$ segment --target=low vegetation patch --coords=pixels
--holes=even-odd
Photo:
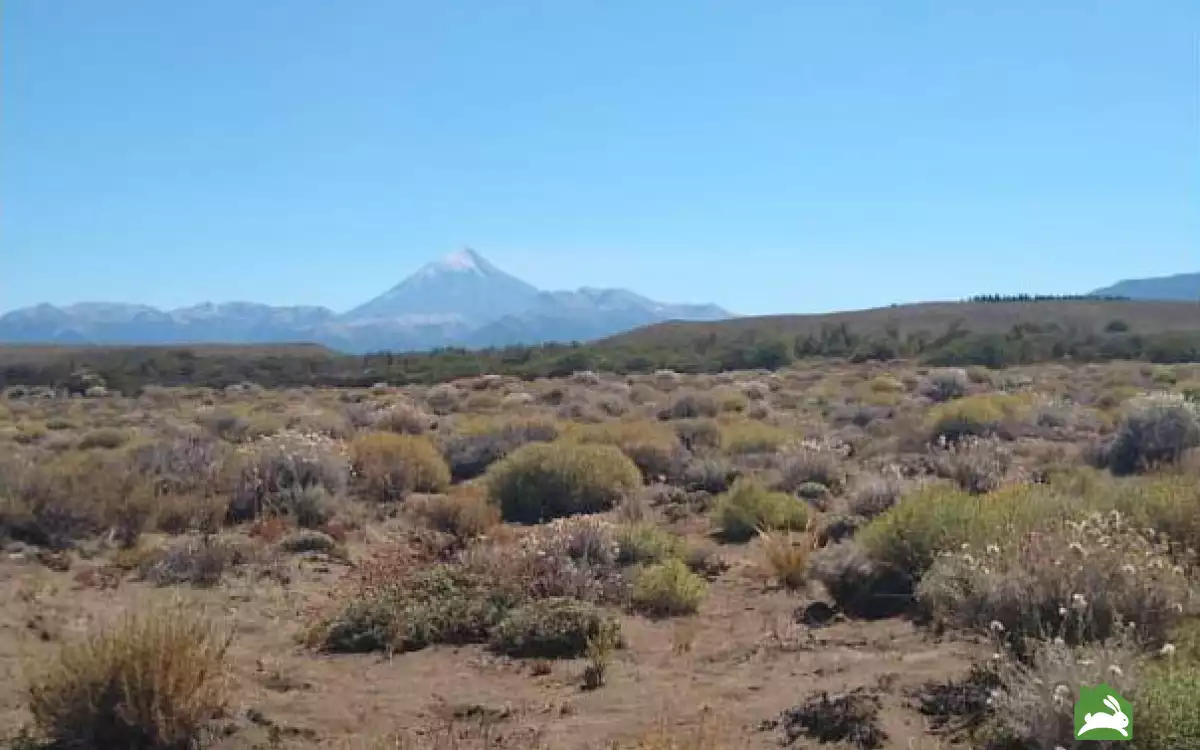
[[[938,624],[992,633],[1019,649],[1032,638],[1059,637],[1071,644],[1108,640],[1127,627],[1132,627],[1141,641],[1155,647],[1165,644],[1169,632],[1191,607],[1192,590],[1184,570],[1170,559],[1168,547],[1132,525],[1116,511],[1106,514],[1096,514],[1078,522],[1069,522],[1054,530],[1017,535],[980,548],[967,547],[939,558],[925,574],[917,591],[919,604]]]
[[[585,655],[590,643],[602,638],[615,639],[619,633],[619,623],[594,605],[570,598],[549,598],[524,605],[511,610],[495,627],[490,638],[490,645],[493,650],[509,656],[524,658],[573,658]]]

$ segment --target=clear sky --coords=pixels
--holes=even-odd
[[[321,304],[344,310],[382,291],[430,259],[469,244],[502,268],[542,287],[621,286],[667,301],[713,301],[741,313],[823,311],[991,292],[1083,292],[1122,278],[1200,271],[1200,2],[1107,0],[828,0],[592,0],[405,2],[398,0],[7,0],[0,11],[0,310],[41,302],[128,301],[171,307],[207,300]]]

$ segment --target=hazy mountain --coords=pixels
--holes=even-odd
[[[544,292],[539,294],[530,307],[518,313],[506,316],[480,328],[471,335],[469,343],[474,346],[488,346],[559,341],[584,341],[608,336],[648,324],[670,320],[693,321],[712,321],[731,317],[727,311],[713,305],[663,304],[622,289],[598,289],[585,287],[575,291]]]
[[[81,344],[144,344],[313,342],[349,352],[392,350],[423,350],[449,346],[481,347],[554,341],[584,341],[618,333],[646,324],[671,320],[715,320],[730,317],[730,313],[711,305],[662,304],[625,290],[584,288],[574,291],[543,291],[499,269],[471,249],[457,251],[425,266],[380,296],[341,315],[326,308],[314,306],[275,307],[251,302],[207,303],[166,311],[143,305],[105,302],[86,302],[60,307],[43,304],[0,315],[0,342]]]
[[[1170,276],[1123,280],[1111,286],[1096,290],[1090,293],[1097,296],[1118,296],[1144,300],[1200,300],[1200,273],[1184,273]]]

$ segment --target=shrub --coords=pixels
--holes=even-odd
[[[173,539],[166,547],[146,557],[141,563],[139,573],[142,579],[159,586],[188,584],[199,587],[209,587],[217,585],[226,571],[233,566],[245,563],[248,558],[246,549],[230,540],[210,535]]]
[[[692,452],[717,450],[721,447],[723,437],[720,424],[712,419],[688,419],[676,421],[673,426],[678,439],[685,449]]]
[[[802,530],[807,526],[808,515],[806,506],[787,493],[773,492],[753,481],[738,480],[730,490],[719,498],[715,512],[717,525],[722,536],[729,541],[748,541],[760,530]]]
[[[942,369],[930,372],[919,384],[918,389],[921,394],[936,402],[945,402],[965,396],[969,390],[970,380],[967,371],[960,369]]]
[[[869,690],[861,687],[850,691],[831,695],[824,691],[811,695],[801,704],[784,711],[779,722],[784,736],[780,744],[789,746],[806,737],[821,743],[839,743],[857,750],[871,750],[882,747],[889,738],[879,718],[882,707],[881,697]]]
[[[320,622],[310,635],[315,645],[324,651],[350,653],[377,651],[414,651],[436,644],[465,644],[486,642],[491,631],[517,601],[514,591],[462,568],[443,564],[416,572],[407,577],[397,577],[387,570],[378,571],[368,568],[361,583],[332,616]]]
[[[641,476],[636,465],[617,448],[607,445],[582,445],[556,442],[525,445],[490,469],[485,477],[490,499],[499,505],[504,519],[520,523],[535,523],[564,516],[605,511],[614,508],[623,496],[641,485]]]
[[[527,443],[554,441],[558,435],[557,424],[548,420],[519,420],[486,425],[485,429],[447,436],[442,442],[442,451],[450,467],[452,475],[456,480],[470,479],[483,474],[489,466]]]
[[[1200,671],[1195,663],[1182,662],[1177,658],[1171,658],[1164,664],[1151,666],[1145,670],[1136,688],[1136,748],[1181,750],[1200,746],[1200,715],[1195,708],[1200,702]]]
[[[1134,701],[1136,708],[1135,741],[1140,746],[1143,723],[1140,700],[1137,696],[1138,673],[1141,661],[1138,646],[1127,636],[1103,643],[1074,648],[1061,640],[1036,641],[1029,657],[1020,660],[1008,655],[999,661],[998,672],[1001,688],[993,693],[991,702],[996,746],[1041,748],[1082,747],[1074,738],[1074,704],[1083,688],[1105,683],[1118,693]]]
[[[716,417],[721,410],[720,404],[710,395],[689,391],[678,393],[672,397],[668,405],[659,411],[658,418],[662,420],[709,418]]]
[[[882,618],[900,614],[909,609],[912,602],[912,578],[908,573],[875,560],[856,541],[844,541],[821,548],[813,554],[810,569],[811,575],[823,584],[830,595],[842,610],[851,615],[866,618]]]
[[[1131,407],[1122,420],[1115,435],[1107,447],[1105,461],[1114,474],[1123,475],[1144,471],[1165,464],[1177,462],[1185,451],[1200,445],[1200,406],[1169,393],[1138,399]]]
[[[787,431],[762,422],[749,420],[743,421],[739,420],[722,424],[723,442],[727,451],[734,455],[743,455],[759,453],[773,453],[795,436]]]
[[[499,653],[518,658],[573,658],[585,655],[590,641],[619,633],[619,623],[592,604],[573,599],[556,597],[533,602],[513,609],[494,628],[490,640],[490,647]]]
[[[611,664],[613,652],[622,645],[619,632],[616,628],[601,630],[597,635],[588,639],[585,655],[587,661],[583,674],[583,683],[582,687],[586,690],[593,690],[605,685],[609,665]]]
[[[125,431],[113,428],[103,428],[86,433],[78,442],[77,448],[81,450],[98,449],[112,450],[120,447],[129,441],[130,435]]]
[[[323,532],[309,529],[302,529],[289,534],[280,541],[279,546],[283,551],[292,554],[317,553],[327,554],[334,553],[338,548],[338,542],[331,536]]]
[[[881,514],[896,504],[904,494],[905,486],[903,480],[896,474],[888,474],[875,476],[862,481],[854,487],[846,500],[846,510],[852,515],[869,519]]]
[[[839,452],[831,449],[802,446],[780,457],[781,478],[776,486],[778,490],[795,493],[802,485],[810,483],[820,484],[836,495],[844,489],[846,477]]]
[[[228,641],[212,623],[180,609],[130,615],[110,629],[92,635],[82,642],[65,646],[29,686],[29,708],[39,729],[57,746],[85,748],[129,748],[133,750],[188,750],[197,745],[208,722],[218,716],[225,704],[223,677]]]
[[[995,440],[982,440],[971,438],[950,445],[934,454],[933,466],[940,477],[953,480],[962,490],[974,494],[991,492],[1001,486],[1013,464],[1011,451]]]
[[[403,402],[394,405],[375,414],[373,420],[373,426],[376,430],[404,435],[421,435],[427,433],[435,426],[437,421],[435,417],[423,411],[416,405],[408,402]]]
[[[653,422],[631,421],[607,422],[579,427],[572,436],[577,441],[586,444],[599,444],[616,446],[632,460],[647,480],[660,476],[673,477],[679,474],[686,458],[672,429],[666,425]]]
[[[79,540],[105,531],[116,525],[136,525],[129,532],[139,531],[150,510],[147,485],[125,463],[109,453],[88,452],[68,454],[35,462],[13,457],[3,469],[0,490],[0,537],[9,537],[29,544],[57,548],[69,547]],[[127,511],[136,511],[132,519]]]
[[[796,537],[789,533],[775,533],[763,531],[760,536],[768,570],[782,586],[790,590],[800,589],[806,584],[811,555],[815,548],[815,539],[812,535],[806,534]]]
[[[500,522],[500,514],[498,509],[488,501],[486,495],[474,488],[463,490],[447,496],[429,496],[414,504],[412,510],[420,518],[432,529],[450,534],[463,541],[479,537],[485,534]]]
[[[740,471],[726,459],[713,457],[694,458],[685,465],[680,482],[687,491],[700,491],[716,494],[726,492],[740,475]]]
[[[984,632],[998,623],[1013,646],[1020,647],[1025,638],[1059,636],[1071,644],[1105,640],[1116,635],[1124,622],[1135,626],[1140,639],[1152,645],[1161,645],[1188,605],[1190,587],[1183,569],[1174,567],[1165,547],[1148,540],[1140,530],[1135,529],[1115,510],[1110,514],[1096,514],[1079,523],[1069,523],[1053,531],[1021,535],[981,549],[969,549],[939,558],[923,577],[917,592],[920,606],[938,624]]]
[[[357,438],[351,443],[350,452],[358,492],[363,498],[377,502],[398,502],[414,492],[439,493],[448,487],[451,479],[449,467],[433,443],[424,437],[386,433],[368,433]]]
[[[928,419],[930,439],[936,441],[954,442],[966,437],[987,437],[996,433],[1006,419],[1013,419],[1023,405],[1019,398],[1005,394],[991,394],[965,397],[954,401],[941,404],[930,410]]]
[[[707,585],[704,579],[692,572],[682,560],[672,559],[666,562],[642,568],[634,576],[631,594],[631,605],[634,611],[652,617],[668,617],[686,615],[695,613],[707,592]]]
[[[134,447],[130,454],[130,463],[134,471],[150,479],[158,495],[179,495],[210,492],[215,488],[224,463],[227,459],[226,446],[205,435],[185,435],[173,439],[143,443]]]
[[[659,563],[679,555],[682,549],[682,539],[650,522],[642,522],[618,527],[615,535],[617,547],[617,563],[624,565]]]
[[[240,468],[229,504],[229,520],[237,522],[253,520],[265,515],[292,517],[302,526],[316,526],[326,522],[331,514],[326,504],[328,496],[341,493],[345,488],[349,471],[349,466],[339,444],[326,436],[284,432],[252,443],[240,449]]]
[[[917,579],[934,563],[939,553],[957,551],[964,543],[978,549],[1007,537],[1039,529],[1075,515],[1083,501],[1059,495],[1047,489],[1028,485],[1011,487],[988,495],[972,495],[933,484],[919,490],[874,520],[858,532],[856,538],[870,557],[876,562],[906,573]]]

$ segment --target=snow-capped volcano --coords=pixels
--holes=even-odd
[[[341,316],[345,322],[357,322],[404,319],[418,316],[422,318],[448,316],[467,322],[479,322],[493,320],[526,308],[538,294],[537,288],[502,271],[471,249],[461,249],[424,266],[388,291]]]

